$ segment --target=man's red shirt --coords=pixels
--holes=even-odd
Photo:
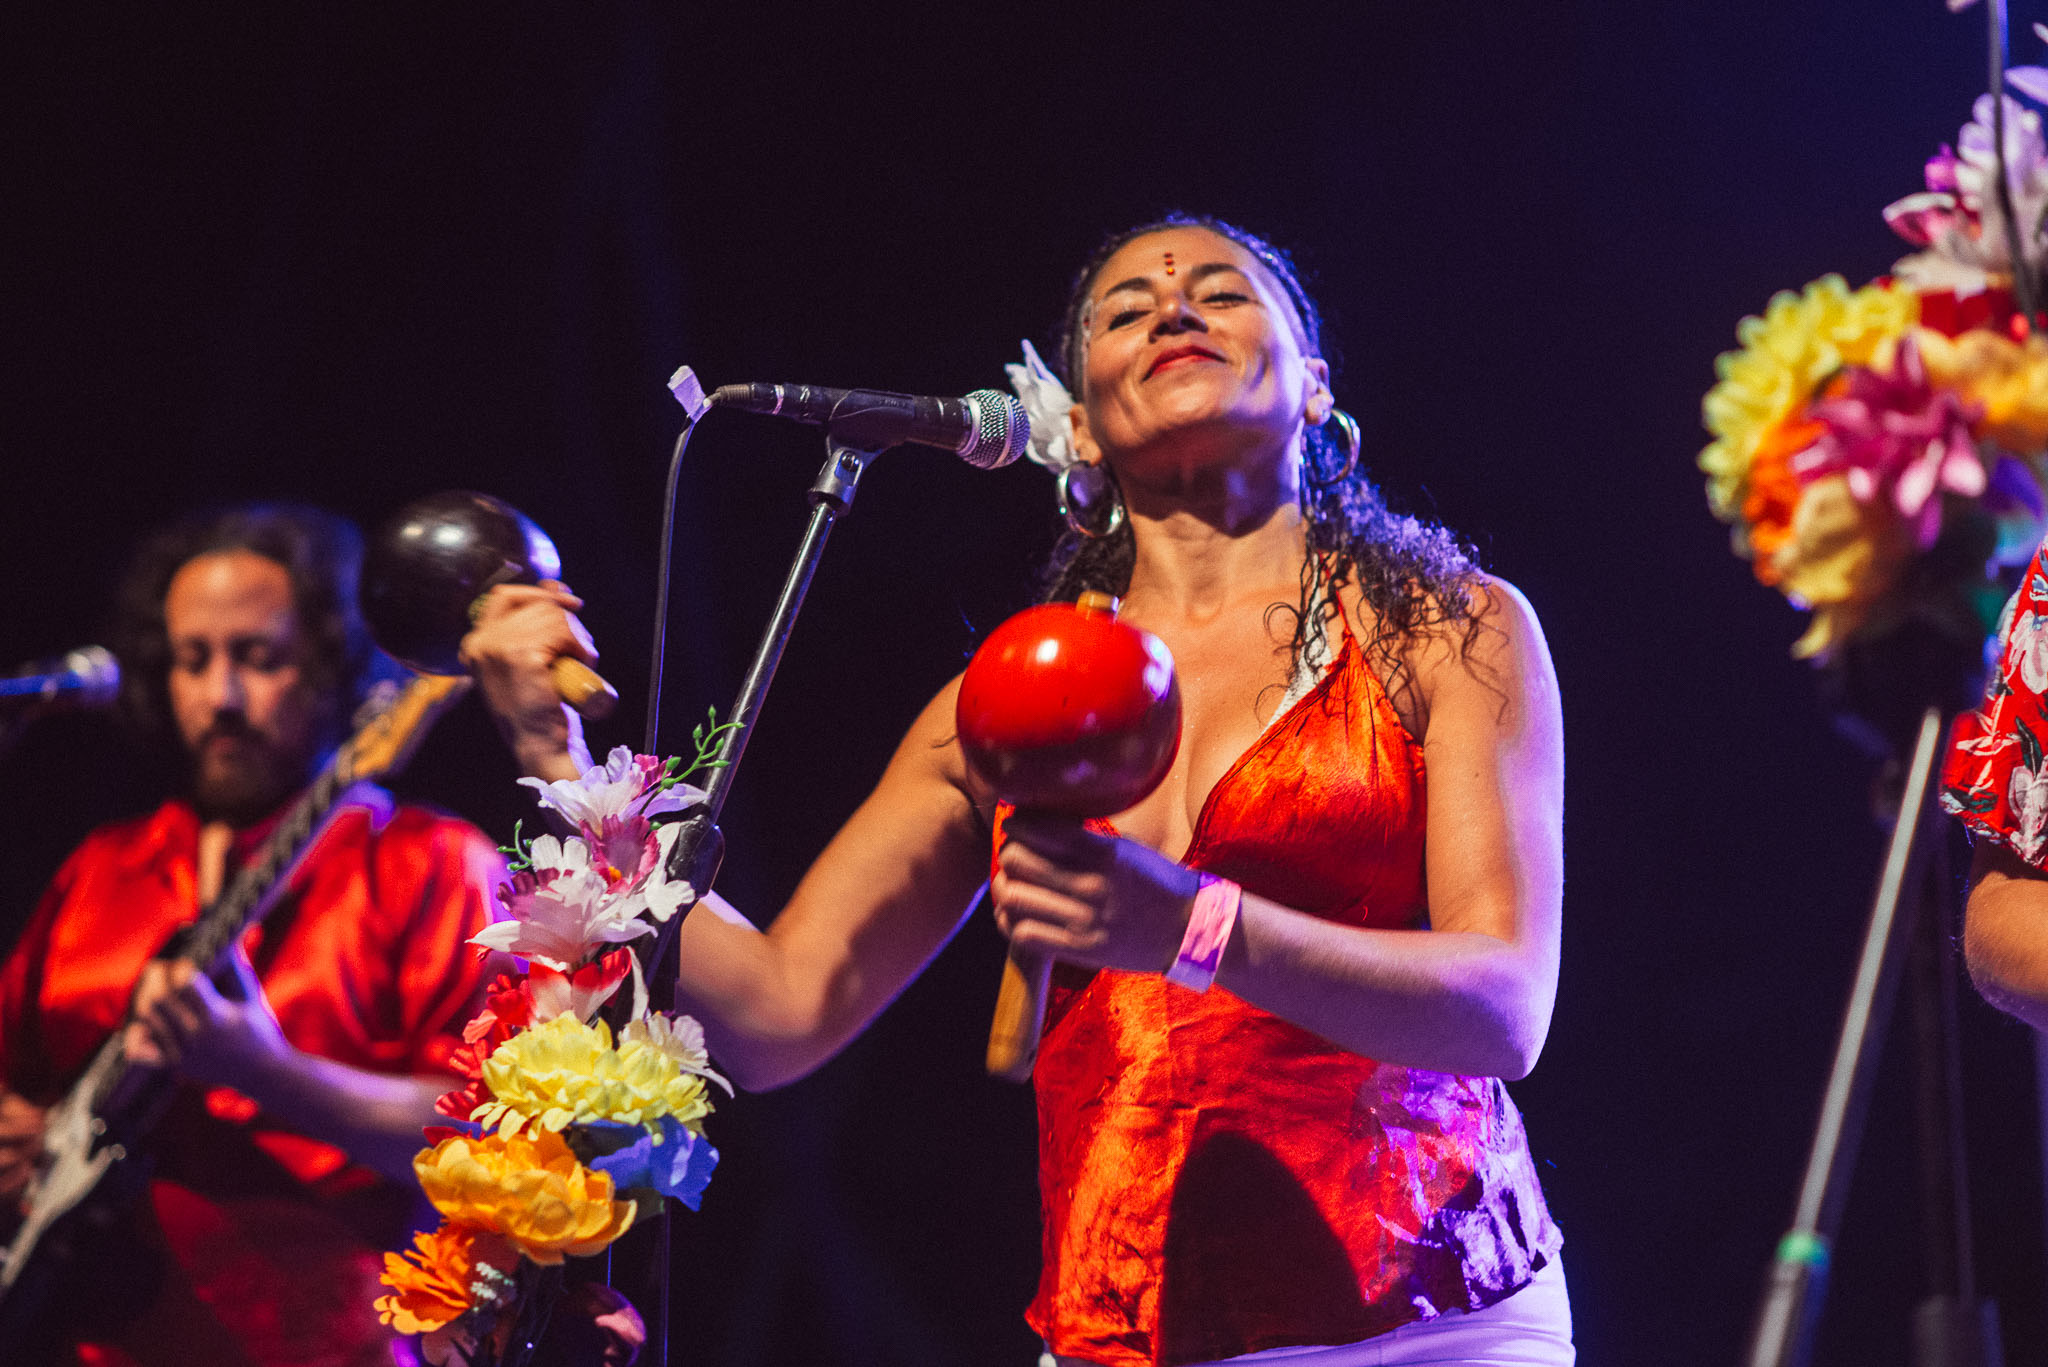
[[[224,1088],[188,1088],[155,1137],[157,1167],[138,1240],[161,1246],[171,1265],[144,1307],[109,1285],[119,1323],[79,1354],[88,1363],[388,1364],[388,1339],[371,1310],[383,1250],[401,1243],[416,1200],[323,1142],[271,1125],[250,1100]],[[399,1075],[442,1072],[480,995],[486,968],[468,939],[489,922],[503,863],[491,841],[469,824],[422,808],[396,805],[382,801],[343,809],[293,879],[291,892],[244,943],[285,1036],[297,1049],[366,1069]],[[55,1102],[121,1020],[142,965],[197,913],[198,818],[189,804],[173,800],[151,815],[96,830],[61,867],[0,973],[0,1082],[38,1104]],[[262,828],[237,840],[235,857],[251,854]]]

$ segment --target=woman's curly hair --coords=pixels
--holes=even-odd
[[[1478,626],[1470,593],[1481,574],[1475,552],[1442,525],[1393,511],[1362,467],[1345,472],[1345,454],[1326,426],[1305,431],[1300,498],[1308,542],[1298,603],[1275,605],[1295,617],[1291,649],[1297,667],[1318,624],[1317,617],[1338,584],[1355,583],[1370,614],[1364,644],[1392,693],[1408,685],[1400,651],[1417,631],[1444,626],[1460,628],[1467,649]],[[1229,239],[1250,252],[1285,291],[1298,316],[1308,355],[1331,359],[1322,343],[1320,314],[1289,255],[1248,230],[1211,217],[1175,213],[1108,237],[1076,275],[1061,325],[1055,359],[1070,388],[1079,392],[1090,289],[1109,258],[1135,238],[1170,228],[1199,227]],[[1068,528],[1056,544],[1045,573],[1045,600],[1071,600],[1087,589],[1121,595],[1127,591],[1135,559],[1135,541],[1127,519],[1113,534],[1092,538]]]
[[[170,748],[176,741],[167,691],[171,656],[164,609],[169,586],[179,570],[192,560],[211,553],[246,551],[278,563],[290,576],[295,613],[309,645],[302,669],[316,695],[332,702],[335,722],[347,716],[373,659],[368,634],[356,605],[363,541],[355,526],[339,516],[304,505],[257,503],[222,508],[190,516],[155,533],[140,545],[116,594],[113,647],[123,666],[120,705],[124,717],[147,739]]]

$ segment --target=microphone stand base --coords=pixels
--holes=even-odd
[[[1956,1295],[1941,1294],[1924,1299],[1914,1310],[1912,1367],[2003,1367],[2002,1344],[1996,1306],[1992,1301],[1980,1298],[1968,1300]]]

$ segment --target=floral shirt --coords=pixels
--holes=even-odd
[[[1943,776],[1940,800],[1944,810],[1961,818],[1974,836],[2001,841],[2035,867],[2048,867],[2048,729],[2048,545],[2044,545],[2028,568],[2020,590],[2007,605],[2000,629],[2000,650],[1982,707],[1958,719]]]

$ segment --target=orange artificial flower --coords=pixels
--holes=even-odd
[[[387,1253],[381,1281],[396,1293],[377,1299],[375,1306],[383,1323],[406,1335],[430,1333],[446,1326],[476,1306],[478,1286],[502,1285],[509,1290],[510,1276],[518,1257],[502,1239],[466,1226],[451,1223],[415,1236],[415,1249],[404,1254]]]
[[[1792,457],[1812,446],[1825,431],[1825,424],[1806,417],[1790,417],[1769,426],[1761,433],[1747,473],[1741,511],[1749,551],[1757,580],[1766,585],[1776,585],[1782,577],[1775,558],[1792,536],[1793,521],[1804,488],[1792,468]]]
[[[474,1139],[457,1134],[418,1154],[413,1163],[427,1197],[449,1221],[501,1234],[536,1264],[557,1265],[566,1256],[587,1256],[602,1250],[632,1225],[634,1203],[615,1200],[611,1176],[582,1166],[559,1134],[532,1128],[518,1135],[495,1133]]]

